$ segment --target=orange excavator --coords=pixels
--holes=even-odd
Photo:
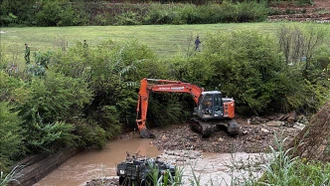
[[[228,133],[232,136],[236,136],[239,132],[239,126],[237,122],[233,119],[235,117],[234,100],[233,98],[224,98],[220,91],[204,91],[204,89],[198,86],[192,84],[179,81],[164,80],[158,79],[151,79],[145,78],[140,81],[140,88],[138,97],[137,110],[137,116],[136,120],[139,131],[142,138],[153,138],[156,136],[147,129],[146,124],[147,113],[149,97],[149,92],[165,92],[186,93],[190,93],[193,99],[196,104],[194,111],[194,117],[190,119],[190,126],[193,131],[201,134],[203,138],[210,137],[213,132],[220,128],[218,126],[226,126]]]

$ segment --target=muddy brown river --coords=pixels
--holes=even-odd
[[[47,176],[33,186],[83,186],[86,182],[96,178],[107,178],[116,176],[116,165],[125,159],[127,151],[134,152],[151,157],[159,156],[161,160],[182,167],[184,171],[184,185],[190,185],[190,180],[192,180],[192,169],[202,185],[211,185],[211,181],[216,185],[229,185],[233,180],[238,181],[244,178],[258,177],[262,171],[262,165],[268,162],[268,158],[266,155],[257,153],[226,153],[222,154],[210,153],[201,153],[197,151],[183,151],[179,150],[173,151],[160,151],[152,144],[150,139],[142,139],[137,135],[129,139],[121,139],[107,144],[106,148],[100,151],[95,150],[91,150],[79,153],[65,162],[59,167]]]

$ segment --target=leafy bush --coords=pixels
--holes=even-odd
[[[199,23],[201,22],[201,18],[198,9],[198,7],[194,5],[187,4],[178,9],[178,14],[177,18],[173,20],[173,23],[176,24],[194,24]],[[176,20],[177,19],[179,20]]]
[[[252,1],[252,2],[243,3],[239,3],[237,6],[238,11],[237,20],[239,22],[257,22],[266,20],[268,12],[268,9],[262,4]]]
[[[225,2],[220,5],[218,11],[217,8],[212,11],[217,10],[217,12],[214,12],[217,19],[215,19],[213,23],[217,23],[222,22],[226,23],[231,22],[235,22],[239,21],[237,20],[239,13],[238,5],[233,4],[228,2]],[[210,17],[211,19],[213,18],[211,17]],[[207,19],[209,19],[208,17]]]
[[[2,2],[1,0],[0,13],[0,19],[2,24],[6,26],[30,25],[33,21],[33,17],[34,12],[33,5],[35,2],[34,0],[18,1],[20,0],[3,0]]]
[[[252,32],[233,32],[225,36],[217,35],[210,36],[208,41],[206,41],[207,49],[200,57],[201,63],[210,63],[205,60],[211,61],[211,65],[210,69],[214,70],[213,77],[207,83],[208,88],[219,88],[227,96],[233,96],[236,100],[238,112],[245,113],[249,112],[258,113],[264,112],[270,108],[274,107],[271,103],[275,100],[280,100],[280,99],[284,93],[282,88],[280,88],[283,75],[282,75],[284,67],[279,58],[271,38]]]
[[[170,24],[174,21],[172,20],[177,20],[177,18],[174,18],[177,16],[173,10],[175,8],[170,5],[165,5],[165,6],[158,4],[152,4],[150,7],[149,11],[145,18],[144,23],[147,24]]]
[[[288,25],[284,25],[278,30],[277,39],[278,37],[279,48],[283,55],[283,59],[287,64],[287,69],[291,73],[287,73],[291,82],[295,82],[291,87],[292,92],[283,97],[287,100],[284,104],[285,107],[290,107],[295,109],[300,108],[301,111],[305,113],[314,112],[319,109],[319,106],[323,104],[328,94],[329,81],[327,79],[327,73],[323,73],[327,70],[329,56],[327,42],[328,42],[327,35],[327,28],[319,25],[301,25],[292,24]]]
[[[24,151],[25,151],[23,144],[23,139],[21,134],[22,130],[23,129],[19,126],[22,122],[21,118],[18,117],[18,113],[13,111],[13,107],[8,104],[10,103],[0,101],[0,153],[0,170],[6,169],[13,161],[24,155]]]
[[[43,26],[58,26],[93,25],[128,25],[151,24],[202,24],[228,22],[243,22],[262,21],[266,18],[268,11],[263,3],[250,2],[232,3],[225,0],[222,4],[208,3],[198,6],[191,4],[183,4],[179,3],[173,4],[161,4],[157,3],[143,4],[129,4],[125,3],[109,5],[103,2],[94,3],[88,2],[70,2],[69,0],[43,1],[30,2],[30,4],[17,4],[18,7],[14,7],[9,4],[8,0],[3,2],[5,8],[2,18],[5,26],[17,24]],[[25,11],[17,11],[23,9]]]
[[[280,142],[275,138],[277,144],[276,146],[277,150],[271,147],[273,157],[272,158],[273,160],[266,166],[266,170],[262,176],[259,180],[251,180],[245,185],[254,185],[258,186],[265,185],[297,185],[301,186],[318,185],[329,185],[330,183],[329,176],[330,178],[330,163],[325,164],[321,162],[313,161],[306,161],[306,159],[301,159],[298,157],[292,157],[289,153],[295,149],[287,149],[286,151],[284,144],[285,140]]]
[[[0,86],[0,101],[10,102],[14,104],[22,104],[26,102],[29,98],[29,90],[28,90],[24,88],[25,84],[21,79],[15,78],[10,76],[3,71],[0,71],[0,77],[1,81]]]
[[[39,1],[36,5],[36,13],[35,20],[37,25],[40,26],[71,26],[80,25],[82,21],[80,17],[79,18],[79,14],[77,15],[75,10],[72,6],[69,0],[57,0],[55,1]]]
[[[29,132],[33,131],[33,137],[31,136],[28,137],[29,141],[28,140],[28,145],[30,149],[34,149],[38,152],[55,152],[61,149],[63,149],[69,147],[77,147],[78,145],[77,141],[78,137],[72,133],[75,129],[73,125],[68,123],[60,122],[49,123],[47,124],[43,123],[41,118],[39,118],[39,122],[35,123],[34,125],[29,127]]]
[[[91,97],[91,93],[87,88],[87,84],[78,79],[75,79],[61,75],[61,74],[48,71],[46,78],[32,78],[30,83],[25,86],[30,91],[29,100],[20,106],[20,115],[24,117],[24,122],[22,125],[25,130],[24,132],[28,148],[33,152],[38,152],[47,150],[51,151],[55,151],[63,147],[70,146],[76,137],[70,133],[74,130],[71,125],[75,120],[74,118],[82,115],[82,109],[84,105],[90,102]],[[57,145],[58,143],[62,143],[64,140],[63,145]]]
[[[116,25],[141,25],[142,19],[142,17],[136,13],[131,11],[127,11],[129,12],[126,12],[116,16],[115,18],[116,20]]]
[[[99,149],[102,149],[106,144],[108,139],[106,133],[107,132],[96,123],[90,122],[88,123],[90,124],[84,123],[80,123],[76,125],[76,134],[81,137],[79,141],[79,145],[82,147],[87,147],[85,148],[91,147],[95,147]]]

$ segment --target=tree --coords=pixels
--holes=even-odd
[[[328,28],[321,25],[309,23],[309,24],[300,25],[294,24],[286,25],[282,25],[280,29],[278,30],[277,34],[279,46],[280,51],[284,54],[286,63],[292,65],[300,63],[305,63],[303,73],[304,77],[308,79],[308,72],[311,66],[311,62],[315,54],[319,48],[327,42]]]

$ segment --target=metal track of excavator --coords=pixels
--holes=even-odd
[[[189,123],[190,125],[190,127],[193,131],[202,135],[202,138],[207,138],[211,136],[212,134],[213,133],[217,131],[222,127],[226,127],[228,132],[230,136],[237,136],[239,132],[239,124],[234,119],[218,120],[211,120],[205,121],[200,119],[196,117],[192,118],[191,118]]]

